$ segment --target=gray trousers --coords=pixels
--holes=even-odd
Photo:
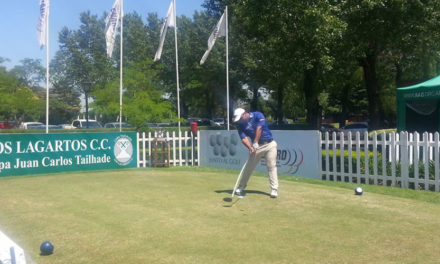
[[[277,155],[277,144],[274,140],[266,145],[261,146],[250,156],[248,161],[243,171],[242,177],[239,186],[240,190],[246,188],[248,182],[251,175],[261,158],[265,158],[269,177],[269,181],[271,189],[278,189],[278,181],[276,161]]]

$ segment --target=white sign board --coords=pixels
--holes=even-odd
[[[320,153],[318,131],[314,130],[300,131],[301,130],[289,131],[281,130],[283,131],[272,131],[273,136],[278,145],[277,164],[279,174],[309,178],[319,178],[318,156]],[[242,144],[237,131],[214,131],[205,130],[201,131],[199,148],[201,149],[200,161],[200,165],[210,167],[236,169],[240,170],[248,158],[249,152],[247,148]],[[256,171],[267,172],[264,157],[256,167]]]
[[[9,263],[14,264],[26,264],[26,260],[25,255],[23,249],[19,246],[2,232],[0,230],[0,263],[9,264]]]

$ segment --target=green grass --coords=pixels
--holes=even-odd
[[[376,263],[438,263],[438,246],[440,242],[440,194],[376,186],[364,186],[364,196],[354,196],[352,184],[320,181],[300,178],[281,177],[278,199],[270,199],[268,195],[268,179],[264,177],[252,177],[248,187],[248,195],[243,199],[230,202],[223,200],[229,197],[237,176],[238,171],[191,167],[176,167],[164,169],[140,169],[0,178],[0,229],[20,245],[35,263],[223,263]],[[56,251],[50,256],[39,256],[39,245],[46,240],[52,241]]]

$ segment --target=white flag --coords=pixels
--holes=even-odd
[[[40,0],[40,15],[39,22],[37,28],[38,34],[38,38],[40,47],[42,47],[46,45],[47,30],[46,31],[48,21],[49,13],[49,0]]]
[[[217,38],[222,36],[226,36],[226,24],[225,13],[223,13],[215,28],[211,34],[208,40],[208,48],[204,54],[200,62],[200,65],[202,65],[206,60],[215,43]]]
[[[106,33],[106,41],[107,53],[108,57],[111,57],[112,55],[113,50],[116,36],[116,30],[118,26],[119,21],[122,15],[121,8],[121,0],[115,0],[111,10],[107,16],[105,20],[106,26],[105,35]]]
[[[175,13],[173,1],[171,1],[165,20],[160,33],[160,43],[155,55],[154,61],[156,61],[160,60],[162,52],[164,42],[166,35],[168,26],[169,27],[174,27],[176,26],[175,19]]]

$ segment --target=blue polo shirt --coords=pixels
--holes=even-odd
[[[252,141],[253,142],[255,138],[256,132],[258,126],[262,126],[262,134],[260,138],[259,143],[271,141],[273,140],[273,137],[271,132],[268,127],[268,125],[264,116],[261,112],[250,112],[249,115],[250,115],[249,119],[247,123],[239,123],[238,126],[238,133],[241,139],[245,138],[246,136],[250,137]]]

